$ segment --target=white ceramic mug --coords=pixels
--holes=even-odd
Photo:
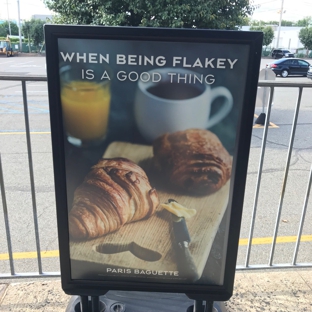
[[[134,108],[135,119],[139,130],[143,137],[149,142],[151,142],[160,135],[193,128],[207,129],[213,126],[223,119],[231,110],[233,103],[233,99],[230,92],[227,88],[220,86],[212,89],[205,81],[193,80],[195,76],[201,78],[201,74],[182,68],[160,68],[148,72],[138,83],[135,99]],[[212,103],[217,97],[222,97],[223,101],[218,111],[211,116],[210,113]],[[202,75],[204,79],[206,75]]]

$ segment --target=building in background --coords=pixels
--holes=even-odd
[[[299,34],[300,30],[304,27],[298,27],[282,26],[280,30],[279,45],[279,47],[276,46],[278,34],[278,25],[269,25],[273,28],[274,32],[274,38],[270,46],[272,48],[283,48],[288,49],[292,52],[296,53],[299,49],[303,49],[304,47],[302,43],[300,42],[299,38]],[[250,26],[243,26],[241,30],[249,31],[250,30]]]
[[[51,20],[53,17],[53,15],[36,14],[35,14],[31,16],[31,19],[39,19],[43,21]]]

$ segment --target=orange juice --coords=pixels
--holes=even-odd
[[[87,81],[77,81],[79,80],[70,82],[62,87],[61,94],[61,98],[64,122],[66,130],[69,135],[82,141],[88,141],[97,140],[103,138],[106,134],[108,123],[109,111],[111,94],[110,93],[110,83],[108,82],[99,83]]]

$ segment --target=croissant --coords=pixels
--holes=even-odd
[[[73,206],[69,214],[69,232],[72,239],[81,240],[96,238],[117,230],[127,223],[136,221],[151,216],[155,211],[159,203],[158,195],[155,189],[150,186],[148,179],[143,169],[133,162],[125,158],[114,158],[110,159],[102,159],[94,166],[93,166],[81,185],[76,190],[74,194]]]
[[[171,134],[165,134],[154,140],[153,145],[154,160],[156,165],[162,172],[166,174],[171,183],[182,190],[195,195],[206,195],[217,191],[227,182],[231,175],[232,159],[216,135],[207,130],[197,129],[188,129],[188,130],[176,132]]]

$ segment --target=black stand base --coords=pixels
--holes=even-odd
[[[109,291],[106,295],[98,297],[78,296],[72,296],[67,307],[65,312],[147,312],[145,311],[154,312],[226,312],[224,304],[220,302],[207,301],[205,302],[198,300],[193,301],[183,294],[159,293],[141,292]]]
[[[255,122],[255,124],[265,125],[266,115],[265,113],[261,113],[258,117]]]

